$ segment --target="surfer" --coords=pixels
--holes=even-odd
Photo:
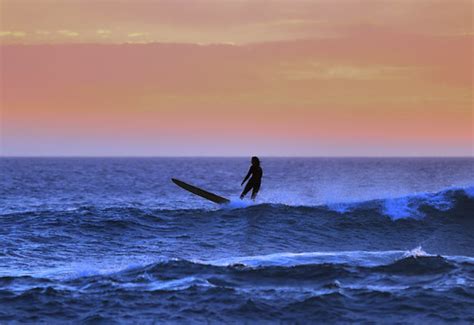
[[[245,187],[241,195],[240,194],[240,199],[243,199],[246,194],[252,189],[251,199],[254,200],[260,188],[262,175],[263,175],[263,171],[260,165],[260,161],[258,157],[255,156],[251,158],[251,166],[246,176],[242,182],[241,186],[245,183],[250,176],[252,176]]]

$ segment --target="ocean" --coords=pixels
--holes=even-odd
[[[449,323],[472,324],[474,320],[474,158],[261,158],[264,173],[261,190],[255,202],[238,199],[242,188],[240,184],[250,165],[250,158],[0,158],[0,323],[311,323]],[[188,193],[171,182],[173,177],[231,199],[230,205],[220,206]]]

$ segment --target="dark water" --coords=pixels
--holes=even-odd
[[[0,322],[91,323],[209,322],[228,323],[252,322],[344,323],[351,322],[474,323],[474,159],[307,159],[273,158],[262,159],[264,174],[262,189],[256,203],[238,201],[240,182],[249,167],[247,159],[201,158],[91,159],[1,158],[0,163]],[[233,199],[229,206],[220,207],[191,195],[170,182],[170,177],[176,177]]]

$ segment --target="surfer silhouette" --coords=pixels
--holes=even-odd
[[[255,156],[251,158],[251,166],[246,176],[240,185],[243,185],[249,178],[249,180],[240,196],[240,199],[243,199],[248,192],[252,190],[251,198],[254,200],[260,188],[262,175],[263,175],[263,171],[260,165],[260,161],[258,157]]]

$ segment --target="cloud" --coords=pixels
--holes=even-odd
[[[286,135],[309,150],[314,142],[322,138],[345,142],[350,146],[358,139],[400,144],[419,143],[420,150],[432,146],[448,152],[456,145],[463,146],[459,154],[468,154],[472,143],[472,68],[470,40],[424,39],[408,42],[396,38],[378,39],[365,41],[343,39],[255,44],[240,46],[201,46],[185,44],[115,45],[87,44],[62,44],[51,46],[6,46],[1,50],[6,64],[2,72],[5,81],[3,103],[7,111],[8,134],[12,137],[23,134],[39,134],[32,146],[40,146],[41,133],[59,138],[69,135],[81,138],[88,136],[101,140],[140,135],[145,139],[173,136],[182,137],[182,133],[174,133],[173,126],[185,122],[189,135],[205,133],[215,139],[215,135],[241,138],[241,125],[247,125],[249,138],[271,137],[278,139]],[[433,69],[440,69],[435,77]]]
[[[297,66],[283,65],[282,69],[278,73],[288,80],[334,80],[338,79],[343,80],[383,80],[406,79],[412,78],[413,76],[422,72],[420,67],[399,66],[377,65],[367,66],[369,65],[355,65],[333,64],[314,62],[308,62]]]
[[[71,37],[75,37],[79,35],[79,33],[73,31],[67,30],[58,30],[57,33],[64,36]]]
[[[18,38],[25,37],[26,35],[26,33],[22,31],[0,31],[0,37],[13,37]]]
[[[101,43],[123,43],[135,38],[140,38],[148,31],[147,42],[200,43],[221,43],[229,41],[239,44],[244,44],[303,39],[318,39],[342,37],[353,35],[358,31],[362,34],[361,26],[369,26],[373,29],[391,31],[395,34],[435,36],[472,36],[472,0],[440,1],[375,1],[371,0],[345,1],[217,1],[213,0],[187,1],[185,11],[181,1],[33,1],[36,5],[32,8],[31,1],[9,0],[0,0],[2,4],[2,28],[8,31],[16,30],[33,31],[37,30],[56,31],[65,27],[69,28],[62,37],[43,37],[40,41],[36,32],[28,33],[21,41],[25,43],[59,43],[67,41]],[[11,35],[5,35],[5,43],[19,41]],[[68,25],[64,25],[66,16]],[[386,33],[386,39],[392,33]]]
[[[131,32],[133,33],[128,33],[128,37],[133,38],[147,36],[148,34],[149,33],[139,32]]]
[[[97,31],[96,29],[96,34],[102,39],[106,39],[110,38],[110,37],[112,33],[110,30],[104,29],[98,29]]]

